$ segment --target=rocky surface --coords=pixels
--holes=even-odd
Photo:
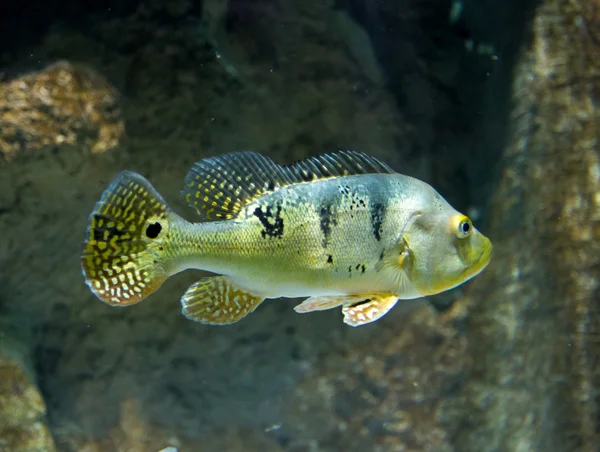
[[[424,451],[449,452],[455,450],[444,420],[440,418],[440,409],[446,398],[463,380],[472,358],[466,351],[467,340],[453,324],[453,315],[439,315],[428,303],[412,302],[392,314],[392,319],[372,329],[373,333],[361,332],[362,340],[348,341],[333,354],[326,354],[305,380],[297,386],[290,400],[279,436],[289,441],[288,450],[306,450],[310,445],[318,451],[370,451],[377,452]]]
[[[191,10],[164,8],[160,2],[150,2],[119,17],[109,16],[96,21],[81,16],[79,26],[52,28],[22,54],[28,56],[13,63],[22,69],[32,54],[37,62],[62,60],[92,68],[116,88],[126,133],[111,152],[95,153],[76,140],[74,146],[49,141],[43,149],[17,153],[0,167],[0,226],[3,233],[0,256],[1,276],[5,314],[32,331],[33,359],[47,404],[50,424],[61,444],[70,444],[69,439],[101,438],[92,444],[113,444],[122,419],[122,403],[127,397],[137,401],[144,423],[176,432],[178,438],[210,437],[214,431],[237,432],[231,437],[263,437],[272,426],[281,424],[283,401],[319,355],[326,353],[346,333],[338,311],[310,317],[295,315],[292,303],[270,302],[240,324],[226,328],[203,328],[181,317],[179,299],[187,286],[201,276],[193,271],[171,279],[153,299],[130,310],[111,309],[94,298],[85,287],[80,271],[79,253],[88,213],[112,176],[125,167],[140,172],[150,179],[179,212],[187,214],[178,193],[191,162],[211,154],[250,148],[267,153],[282,162],[344,147],[366,150],[423,177],[428,177],[427,153],[412,154],[411,142],[419,133],[417,126],[406,121],[384,85],[366,74],[346,49],[354,45],[344,31],[332,37],[328,31],[333,20],[352,27],[351,21],[325,4],[297,7],[295,2],[239,6],[227,18],[229,46],[207,39],[205,22]],[[261,20],[247,22],[250,13]]]
[[[598,449],[598,350],[596,336],[599,329],[598,309],[600,221],[600,164],[598,150],[598,64],[595,57],[599,53],[597,2],[545,0],[534,9],[530,38],[522,47],[517,63],[512,88],[511,136],[504,155],[502,174],[491,205],[492,217],[489,229],[495,240],[495,257],[488,271],[474,282],[465,303],[473,307],[468,322],[469,352],[474,358],[468,385],[464,386],[458,398],[448,404],[456,412],[467,411],[469,416],[460,429],[456,440],[462,451],[531,450],[558,451],[592,451]]]
[[[9,23],[11,51],[0,52],[6,71],[0,91],[0,136],[4,158],[0,165],[0,252],[1,316],[26,333],[33,371],[0,352],[21,383],[5,390],[0,407],[23,406],[20,438],[51,442],[44,416],[60,450],[159,450],[170,445],[182,451],[224,450],[307,451],[426,451],[593,450],[597,413],[595,354],[598,221],[594,104],[597,74],[593,3],[546,0],[538,6],[464,1],[464,13],[457,22],[449,22],[450,1],[241,1],[148,1],[122,1],[104,8],[63,1],[53,13],[58,24],[25,36]],[[382,158],[400,170],[432,182],[456,207],[486,216],[482,229],[493,239],[496,255],[487,271],[467,285],[433,300],[400,305],[377,323],[353,330],[342,323],[339,311],[300,316],[292,311],[293,302],[269,301],[241,323],[225,328],[201,327],[180,316],[179,296],[201,275],[193,271],[175,276],[144,304],[121,310],[102,305],[85,287],[79,268],[79,252],[87,217],[99,195],[116,172],[128,168],[146,175],[178,212],[193,220],[178,194],[190,164],[206,155],[252,148],[283,162],[344,147],[363,150]],[[494,17],[517,18],[510,31],[495,25]],[[472,40],[493,51],[468,51],[464,40]],[[17,437],[12,426],[0,439]],[[502,154],[502,171],[494,165]]]

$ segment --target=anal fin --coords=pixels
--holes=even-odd
[[[394,307],[399,298],[394,294],[370,294],[366,296],[363,295],[362,300],[357,302],[344,304],[342,311],[344,315],[344,323],[354,327],[359,326],[376,321],[382,317]]]
[[[320,296],[308,298],[298,305],[293,308],[298,313],[306,313],[315,311],[319,311],[331,309],[342,305],[348,302],[350,302],[349,298],[354,299],[352,295],[348,296]]]
[[[264,297],[251,294],[238,287],[225,276],[214,276],[201,279],[188,288],[181,300],[182,306],[182,312],[188,319],[205,324],[216,325],[223,325],[235,323],[255,310],[264,299]]]
[[[344,315],[344,323],[355,327],[376,321],[392,309],[398,301],[398,297],[394,294],[386,293],[377,293],[373,294],[360,294],[333,296],[320,296],[308,298],[293,309],[299,313],[305,313],[330,309],[343,306],[342,311]]]

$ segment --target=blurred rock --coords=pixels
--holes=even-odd
[[[118,93],[103,77],[88,68],[71,64],[67,62],[58,62],[39,72],[32,73],[9,81],[0,82],[0,153],[9,158],[22,151],[55,145],[80,143],[97,153],[103,152],[116,146],[123,135],[124,127],[117,104]]]
[[[108,438],[100,439],[83,438],[71,431],[60,431],[57,440],[63,450],[78,452],[100,452],[104,451],[123,452],[156,452],[169,446],[178,447],[180,442],[177,438],[158,428],[151,426],[142,419],[139,406],[134,399],[124,399],[120,411],[119,424],[112,429]]]
[[[90,27],[55,27],[29,52],[44,62],[64,58],[101,69],[122,94],[122,118],[127,124],[127,145],[123,152],[85,153],[77,138],[75,144],[0,165],[0,179],[14,183],[12,192],[0,201],[9,208],[0,217],[3,236],[1,262],[14,271],[0,273],[4,281],[2,294],[12,315],[23,317],[34,332],[32,348],[54,431],[66,445],[69,438],[78,439],[74,449],[88,445],[131,444],[120,438],[123,400],[134,398],[150,430],[174,432],[180,441],[198,435],[206,438],[208,451],[224,437],[241,449],[245,441],[258,451],[278,448],[282,401],[304,375],[306,362],[316,360],[321,351],[335,347],[336,334],[347,328],[336,313],[325,313],[308,318],[294,314],[292,302],[273,300],[243,322],[226,328],[207,328],[182,318],[178,301],[187,286],[203,274],[191,271],[170,279],[153,298],[129,310],[113,309],[96,299],[85,286],[80,270],[79,253],[87,218],[102,191],[118,171],[128,169],[143,173],[181,214],[196,221],[178,195],[191,163],[207,156],[246,148],[261,151],[282,163],[344,147],[367,151],[416,176],[427,175],[428,153],[414,151],[411,145],[419,130],[408,126],[387,88],[371,80],[340,37],[331,37],[328,28],[335,16],[331,6],[318,1],[314,10],[301,2],[240,2],[228,13],[226,30],[235,57],[216,58],[192,15],[174,15],[166,22],[158,1],[144,2],[132,15],[89,20]],[[368,45],[363,34],[360,46]],[[104,409],[96,409],[100,399]]]
[[[264,152],[282,163],[343,147],[358,149],[380,157],[402,171],[431,181],[432,175],[464,205],[480,189],[457,177],[464,162],[476,160],[480,179],[489,179],[490,164],[468,153],[471,135],[467,119],[480,114],[473,99],[480,97],[482,82],[465,68],[462,39],[448,28],[448,1],[352,2],[370,7],[364,23],[332,1],[256,1],[204,2],[208,31],[219,35],[212,41],[193,16],[196,2],[143,1],[133,15],[94,17],[90,27],[55,28],[31,53],[45,61],[64,57],[102,70],[124,95],[122,119],[116,104],[117,92],[92,72],[62,63],[43,72],[3,84],[0,93],[15,93],[21,104],[47,105],[43,110],[26,107],[16,116],[13,102],[0,109],[1,152],[10,157],[26,149],[66,142],[77,146],[19,164],[0,165],[0,181],[10,181],[13,189],[0,196],[0,229],[3,233],[1,261],[13,271],[0,273],[6,302],[33,325],[36,364],[59,444],[66,451],[145,450],[172,445],[182,451],[399,451],[464,452],[455,435],[469,445],[471,415],[501,436],[501,425],[481,413],[490,391],[498,388],[488,380],[470,386],[470,380],[508,371],[494,352],[498,339],[477,316],[470,350],[460,323],[473,305],[479,306],[513,268],[509,258],[526,259],[530,245],[540,243],[529,228],[535,202],[509,227],[497,220],[492,237],[499,236],[499,268],[486,270],[487,281],[445,315],[420,302],[410,313],[399,307],[376,324],[353,330],[343,324],[338,311],[304,316],[293,314],[291,303],[280,300],[267,303],[249,318],[228,328],[203,327],[181,318],[178,299],[199,272],[173,277],[151,300],[127,310],[114,310],[95,299],[84,285],[79,266],[80,242],[89,212],[110,179],[123,168],[143,172],[176,208],[183,178],[192,162],[208,155],[249,148]],[[511,294],[498,291],[486,316],[501,315]],[[119,141],[126,119],[129,138],[127,152],[101,153]],[[501,393],[516,407],[522,393]],[[372,45],[373,29],[380,30],[376,43],[387,42],[385,49]],[[79,153],[84,144],[97,155]],[[445,401],[459,390],[455,405]],[[461,289],[442,295],[450,301]],[[457,95],[459,85],[471,104]]]
[[[55,448],[52,436],[44,420],[46,413],[46,407],[42,396],[26,367],[19,351],[14,346],[9,349],[5,339],[0,334],[0,452],[19,452],[34,451],[53,452]]]
[[[473,309],[468,318],[469,353],[474,357],[468,384],[446,405],[457,419],[466,412],[470,415],[459,424],[456,444],[465,452],[535,450],[552,452],[573,451],[597,451],[600,441],[598,428],[600,375],[598,335],[600,331],[599,299],[600,291],[600,159],[598,147],[599,132],[600,68],[597,56],[600,51],[598,1],[544,0],[536,7],[531,25],[531,37],[523,45],[516,67],[512,90],[512,133],[504,155],[502,173],[492,204],[492,220],[487,231],[494,242],[495,254],[488,269],[474,281],[461,309]]]
[[[107,438],[96,439],[81,437],[71,431],[64,431],[57,437],[62,451],[69,452],[209,452],[220,450],[231,452],[259,451],[264,452],[282,452],[281,448],[271,439],[258,435],[254,432],[236,428],[218,429],[200,439],[183,438],[175,432],[171,432],[167,429],[149,423],[145,420],[139,403],[132,399],[125,399],[122,404],[120,412],[119,424],[113,428]]]
[[[325,451],[371,451],[375,452],[410,451],[452,452],[451,439],[438,421],[438,409],[447,394],[461,382],[470,363],[466,340],[451,324],[451,318],[439,315],[428,303],[417,302],[414,307],[397,307],[393,322],[379,322],[376,333],[366,340],[344,347],[320,361],[313,372],[297,388],[287,408],[282,434],[294,438],[288,450],[309,450],[301,448],[313,444],[314,450]]]

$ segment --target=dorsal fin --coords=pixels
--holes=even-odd
[[[352,175],[382,173],[395,173],[393,169],[376,159],[360,152],[350,151],[341,151],[305,159],[286,166],[280,166],[264,155],[254,152],[244,151],[230,153],[215,157],[208,158],[194,164],[186,176],[184,189],[182,193],[188,204],[197,211],[200,216],[207,219],[229,219],[235,217],[243,207],[264,194],[290,185]]]
[[[227,219],[232,218],[247,204],[266,192],[271,191],[281,186],[293,183],[282,174],[281,167],[267,157],[254,152],[245,151],[225,154],[220,156],[208,158],[195,163],[186,176],[185,181],[185,187],[182,193],[188,204],[197,211],[199,215],[207,219]]]
[[[360,152],[354,151],[339,151],[337,152],[308,158],[296,162],[290,165],[283,167],[283,169],[293,175],[294,183],[306,182],[328,178],[362,174],[390,173],[396,173],[393,169],[386,164],[372,157]]]

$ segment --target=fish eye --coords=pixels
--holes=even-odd
[[[468,218],[464,217],[459,221],[457,229],[457,237],[460,238],[465,238],[469,236],[473,228],[471,222]]]

